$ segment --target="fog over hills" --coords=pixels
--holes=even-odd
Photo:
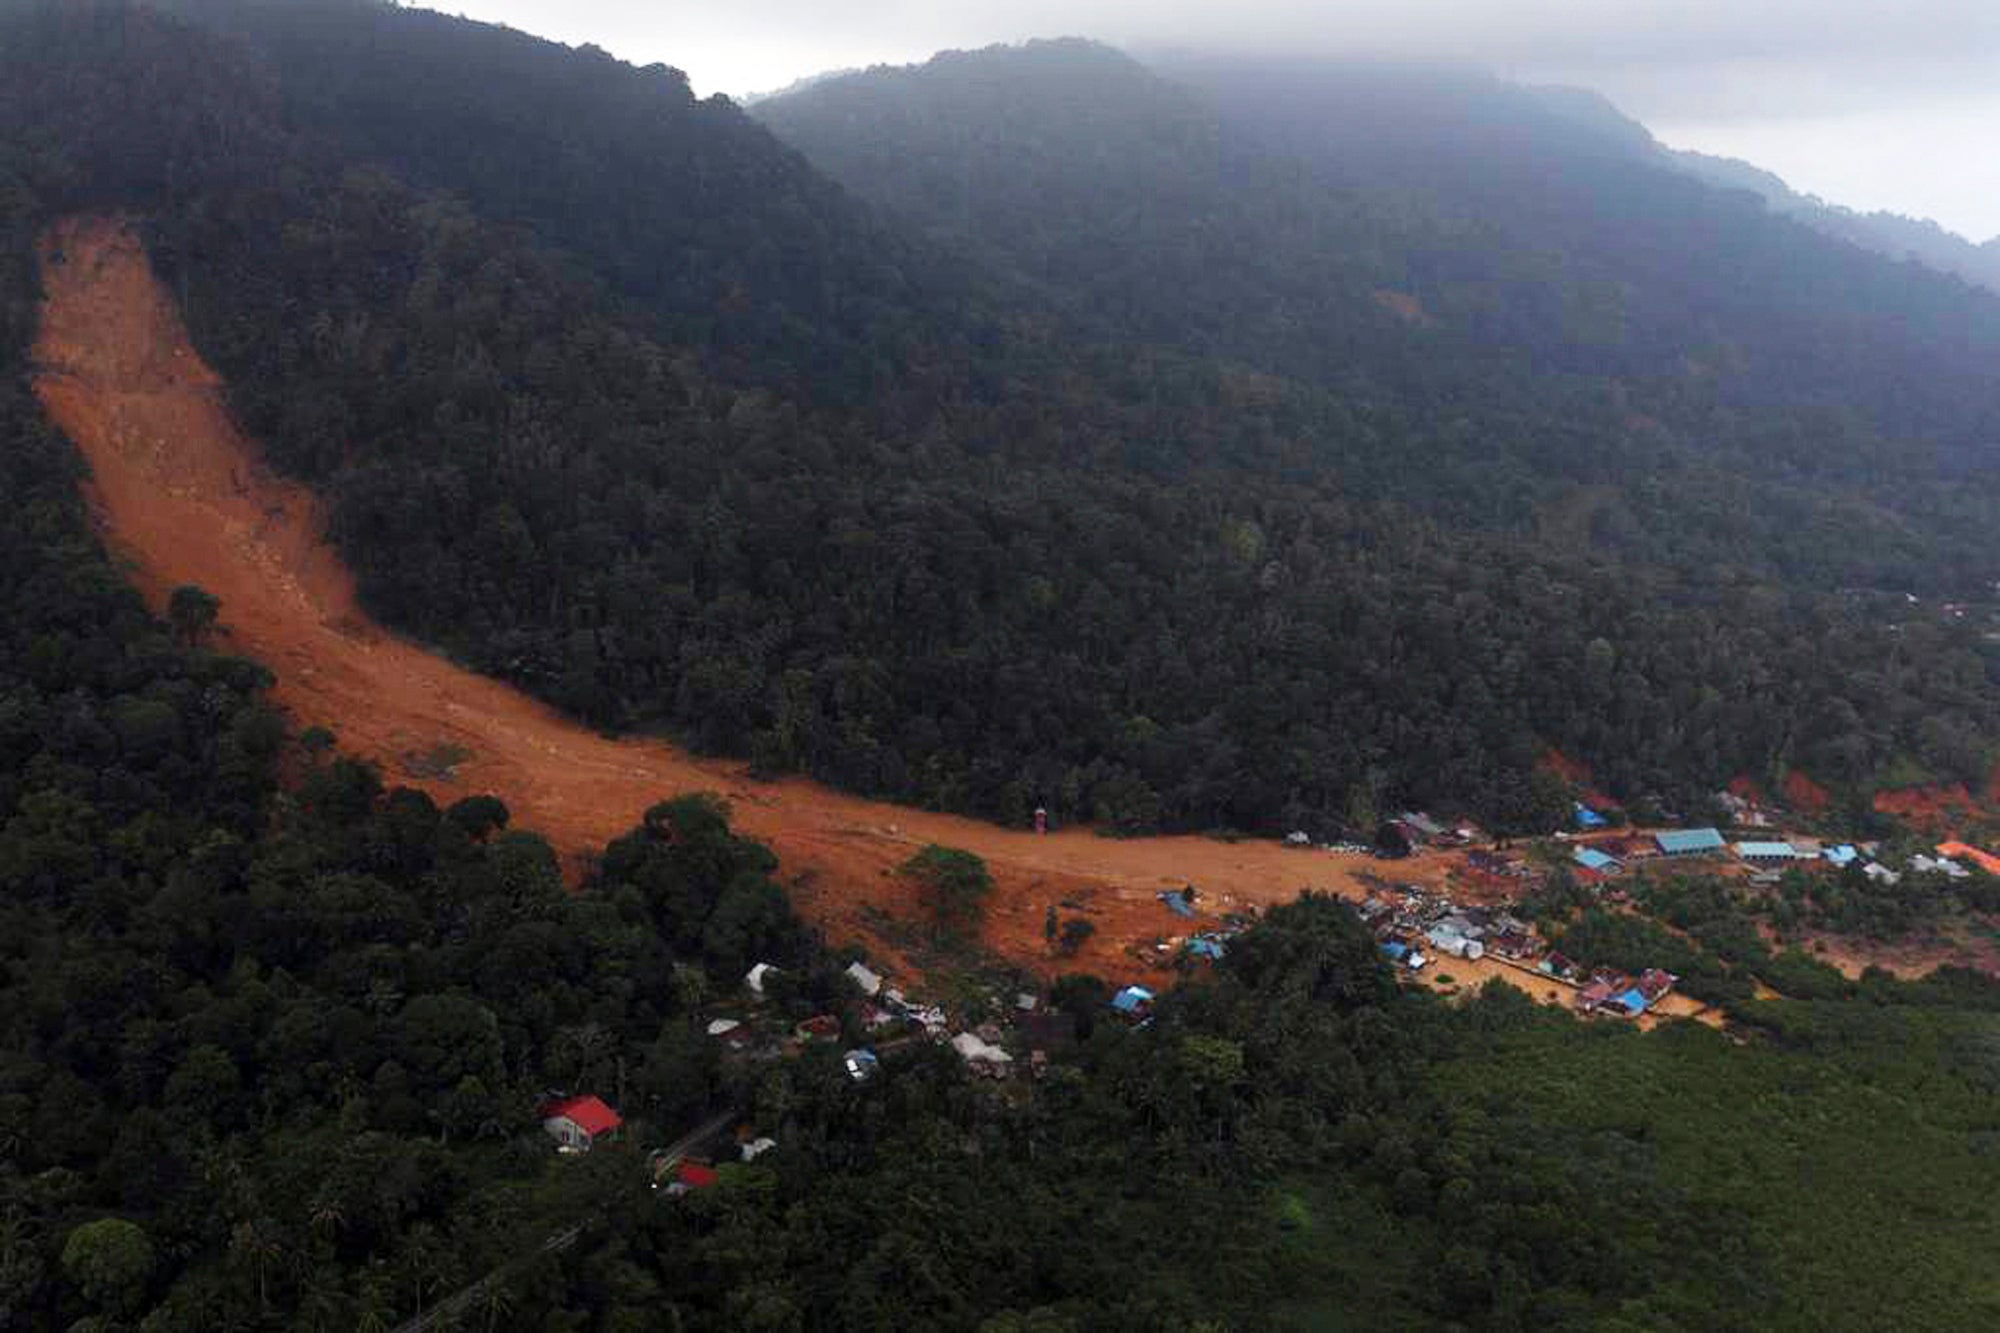
[[[1430,63],[1331,61],[1305,39],[1287,56],[1215,45],[1146,62],[1082,40],[999,47],[812,80],[746,110],[657,65],[377,0],[0,0],[0,1327],[88,1330],[1198,1330],[1976,1329],[2000,1326],[1992,1188],[2000,980],[2000,763],[2000,297],[1852,240],[1762,176],[1673,155],[1599,96]],[[926,25],[933,7],[815,7],[799,23]]]

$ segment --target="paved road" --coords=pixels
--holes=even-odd
[[[440,1326],[447,1326],[470,1309],[483,1296],[510,1273],[545,1254],[566,1250],[575,1243],[593,1218],[585,1218],[549,1236],[531,1252],[518,1256],[474,1283],[448,1297],[430,1310],[396,1328],[393,1333],[423,1333]],[[719,1113],[689,1131],[655,1155],[675,1162],[700,1142],[726,1129],[737,1116],[733,1110]]]

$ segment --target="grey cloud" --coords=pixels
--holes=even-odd
[[[1972,114],[2000,129],[2000,0],[1595,0],[970,0],[902,0],[850,5],[804,0],[699,0],[658,5],[632,0],[476,0],[469,14],[571,42],[591,41],[636,62],[663,60],[687,70],[698,91],[763,92],[824,69],[919,60],[939,49],[1062,35],[1090,36],[1132,49],[1184,47],[1233,52],[1377,56],[1480,65],[1512,77],[1593,87],[1648,124],[1763,125],[1893,113],[1985,98]],[[1980,223],[1959,224],[2000,226],[2000,205]]]

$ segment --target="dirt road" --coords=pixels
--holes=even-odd
[[[328,725],[346,751],[379,762],[389,780],[425,789],[441,802],[490,791],[508,803],[518,825],[542,832],[577,869],[603,843],[631,828],[648,805],[679,792],[714,790],[731,800],[739,828],[773,846],[800,909],[837,940],[860,939],[881,957],[897,958],[870,907],[907,919],[915,903],[892,869],[926,842],[963,847],[987,859],[999,887],[989,915],[987,944],[1029,968],[1055,971],[1041,938],[1046,907],[1066,899],[1085,904],[1098,932],[1080,956],[1062,963],[1117,977],[1138,972],[1158,941],[1198,926],[1168,913],[1154,896],[1164,887],[1199,884],[1205,913],[1288,900],[1309,886],[1360,896],[1368,858],[1187,837],[1112,842],[1080,829],[1041,835],[849,797],[805,781],[750,782],[737,764],[697,760],[659,741],[602,737],[521,694],[376,627],[359,607],[352,578],[323,540],[323,513],[311,493],[276,476],[226,413],[220,379],[199,357],[135,234],[117,220],[71,219],[43,240],[44,311],[35,353],[40,402],[90,463],[92,499],[108,540],[156,608],[174,586],[196,583],[221,598],[223,646],[266,663],[279,678],[273,695],[298,726]],[[1435,882],[1444,873],[1437,857],[1398,864],[1396,879]],[[440,777],[438,756],[462,756]]]

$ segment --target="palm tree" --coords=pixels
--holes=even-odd
[[[493,1333],[501,1316],[513,1314],[515,1302],[508,1287],[498,1280],[490,1280],[480,1294],[480,1305],[486,1311],[488,1333]]]

